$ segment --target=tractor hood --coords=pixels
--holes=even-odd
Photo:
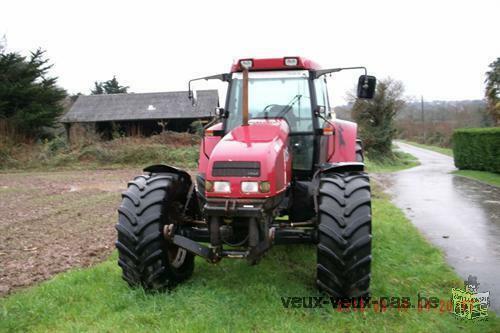
[[[240,185],[241,181],[270,181],[272,190],[264,196],[268,196],[284,190],[288,184],[291,173],[291,165],[287,146],[289,127],[286,121],[281,119],[255,119],[250,121],[248,126],[240,126],[227,133],[215,147],[210,155],[206,180],[229,180],[231,184],[231,194],[220,195],[213,193],[207,195],[212,196],[246,196],[241,192]]]

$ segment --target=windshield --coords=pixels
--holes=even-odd
[[[264,118],[283,117],[288,121],[292,132],[313,132],[313,126],[309,88],[308,75],[308,71],[274,71],[270,72],[249,72],[249,118]],[[227,130],[230,130],[242,124],[242,73],[234,73],[233,75],[228,107],[229,115],[227,122]]]

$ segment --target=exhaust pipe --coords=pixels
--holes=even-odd
[[[242,125],[244,126],[248,126],[249,115],[248,94],[248,68],[244,67],[243,68],[243,90],[242,95],[243,93],[242,100],[242,116],[243,114]]]

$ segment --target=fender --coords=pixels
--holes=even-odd
[[[182,182],[186,183],[189,186],[191,186],[191,176],[185,171],[181,169],[172,166],[161,164],[155,164],[157,165],[152,165],[147,167],[143,169],[144,172],[157,173],[168,173],[178,175]]]
[[[181,202],[185,205],[184,206],[183,212],[188,216],[192,218],[201,218],[201,213],[199,199],[196,193],[195,187],[192,182],[190,174],[185,171],[172,166],[161,164],[157,164],[146,167],[142,170],[145,172],[156,173],[160,173],[177,176],[175,180],[179,186],[175,186],[174,189],[181,198]]]
[[[330,137],[328,148],[328,163],[349,162],[356,162],[356,150],[357,128],[357,124],[353,122],[336,119],[333,123],[334,127],[334,135]]]
[[[364,163],[360,162],[340,162],[336,163],[326,163],[320,166],[319,173],[332,172],[336,172],[340,173],[353,171],[360,172],[364,171]]]

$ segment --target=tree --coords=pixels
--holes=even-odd
[[[378,82],[375,95],[372,100],[366,100],[353,98],[352,116],[359,126],[359,136],[362,140],[366,151],[369,156],[374,159],[385,157],[392,157],[392,152],[391,147],[396,131],[394,120],[395,115],[404,107],[405,103],[403,99],[404,86],[401,82],[388,78]]]
[[[104,94],[103,84],[104,83],[95,81],[94,84],[94,89],[91,89],[91,94],[93,95],[97,95]]]
[[[488,111],[493,118],[494,121],[497,126],[500,126],[500,56],[496,60],[489,65],[490,71],[486,72],[486,77],[485,84],[486,82],[485,96],[487,100],[488,104]]]
[[[112,76],[114,77],[110,80],[102,82],[94,82],[94,89],[91,89],[91,93],[94,95],[103,94],[110,94],[127,93],[127,91],[129,87],[127,86],[121,86],[115,76]]]
[[[0,54],[0,118],[19,133],[30,138],[35,138],[43,132],[43,127],[53,127],[63,110],[61,101],[67,96],[66,91],[56,85],[57,77],[48,77],[48,72],[52,66],[48,64],[49,60],[45,58],[45,51],[38,49],[26,57],[14,52]]]

